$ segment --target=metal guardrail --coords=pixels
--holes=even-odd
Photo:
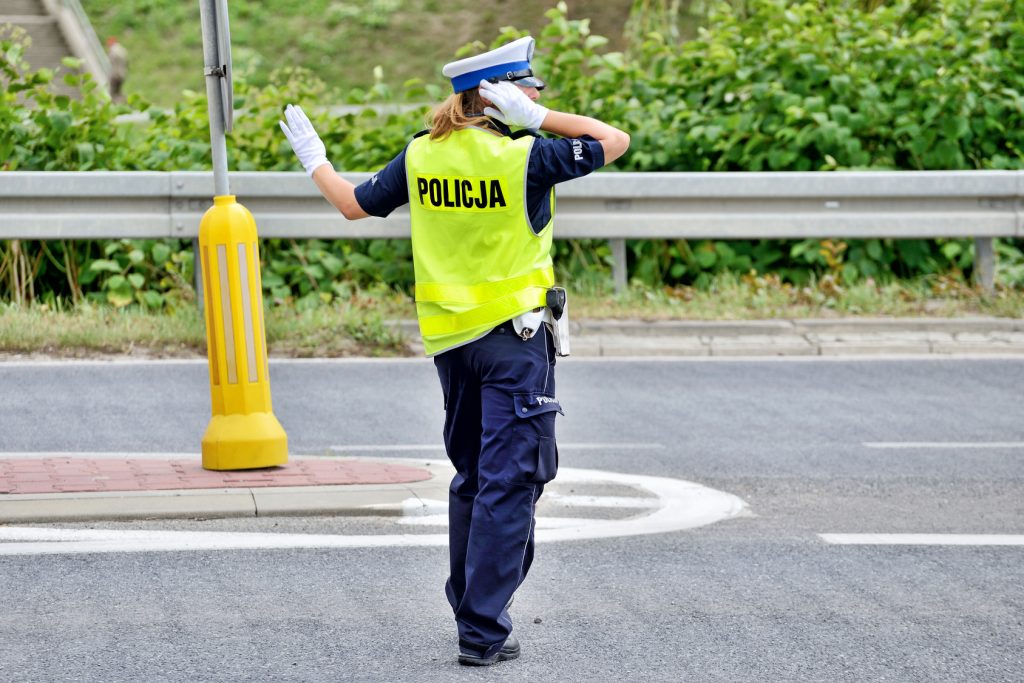
[[[981,282],[990,288],[994,280],[993,237],[1024,238],[1024,171],[936,171],[928,172],[745,173],[600,173],[559,185],[555,237],[608,239],[612,242],[617,288],[625,285],[625,239],[667,239],[914,238],[975,237]],[[196,238],[201,217],[211,204],[212,174],[200,172],[0,172],[0,239]],[[324,200],[304,173],[242,172],[229,174],[233,193],[254,214],[261,237],[346,239],[351,238],[408,238],[409,214],[404,206],[388,217],[349,222]],[[342,173],[356,184],[370,177],[369,173]]]

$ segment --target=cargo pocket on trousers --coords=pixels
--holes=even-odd
[[[560,405],[553,397],[532,393],[516,393],[513,398],[517,418],[516,431],[518,437],[523,440],[524,458],[525,462],[521,463],[523,481],[535,484],[544,484],[554,479],[557,472],[558,462],[558,454],[554,434],[555,415],[562,412]]]
[[[539,437],[538,441],[536,470],[533,476],[530,480],[533,483],[543,484],[552,481],[555,477],[557,473],[558,461],[558,455],[556,443],[554,438],[543,437]]]

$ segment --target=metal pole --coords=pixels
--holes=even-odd
[[[230,194],[221,89],[220,80],[224,75],[224,57],[219,55],[218,38],[214,0],[200,0],[200,7],[204,52],[204,71],[208,101],[208,111],[210,126],[211,148],[214,177],[215,196],[225,196]]]
[[[613,284],[615,293],[620,294],[626,291],[627,287],[627,257],[626,252],[625,239],[611,239],[609,242],[611,248],[613,264]]]
[[[996,258],[993,238],[975,238],[975,279],[985,292],[991,293],[994,289],[995,283]]]

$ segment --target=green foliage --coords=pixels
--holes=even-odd
[[[78,278],[79,287],[91,287],[86,298],[111,305],[118,308],[136,304],[148,309],[179,308],[178,303],[194,301],[194,291],[191,284],[194,275],[194,265],[191,245],[181,240],[133,240],[123,239],[104,242],[102,256],[88,261]]]
[[[695,39],[676,46],[659,32],[648,32],[630,55],[598,52],[604,40],[590,35],[586,21],[569,21],[561,11],[552,10],[541,54],[557,91],[557,105],[567,110],[591,112],[634,133],[632,151],[619,168],[640,171],[799,171],[861,168],[897,169],[1022,168],[1024,164],[1024,6],[1020,0],[946,0],[927,10],[920,3],[898,0],[866,12],[861,2],[793,2],[789,0],[748,0],[740,11],[723,2],[712,3],[708,24]]]
[[[562,6],[550,12],[539,50],[542,71],[553,84],[554,108],[591,113],[632,133],[631,152],[615,167],[635,171],[827,171],[845,169],[1024,169],[1024,2],[993,0],[898,1],[882,5],[878,2],[757,0],[739,3],[707,2],[708,22],[695,39],[678,46],[670,39],[676,8],[667,2],[635,1],[649,30],[662,18],[663,32],[648,30],[633,43],[630,53],[602,52],[606,40],[590,34],[587,20],[569,20]],[[967,240],[865,240],[835,244],[813,240],[791,243],[768,240],[755,243],[632,242],[631,276],[646,284],[706,284],[712,275],[724,270],[774,272],[797,284],[826,273],[843,282],[949,272],[969,276],[973,263],[973,245]],[[1024,285],[1013,269],[1003,269],[999,279],[1006,284]],[[1001,247],[1011,261],[1022,245],[1018,242]],[[512,30],[495,43],[518,35]]]
[[[0,79],[6,87],[0,93],[0,170],[91,170],[113,168],[138,168],[132,146],[134,135],[131,127],[115,124],[115,118],[129,109],[112,104],[107,96],[88,76],[81,74],[78,61],[67,57],[56,72],[46,69],[33,70],[24,60],[27,38],[22,30],[8,25],[0,25]],[[79,98],[54,93],[51,84],[57,78],[80,92]]]
[[[695,39],[677,45],[668,18],[661,33],[657,16],[676,17],[679,7],[673,0],[636,0],[628,50],[610,50],[607,38],[592,34],[587,19],[570,19],[564,2],[547,13],[548,22],[539,35],[534,67],[550,83],[544,102],[553,108],[589,114],[631,132],[632,148],[614,168],[631,171],[830,171],[842,169],[1024,169],[1024,0],[928,0],[800,2],[773,0],[704,3],[708,22]],[[71,61],[56,74],[24,65],[24,39],[8,29],[0,32],[0,76],[8,87],[0,96],[0,150],[3,170],[208,170],[210,150],[205,93],[185,90],[171,111],[153,107],[134,95],[126,105],[116,105]],[[429,108],[421,102],[440,100],[447,85],[413,79],[396,89],[386,84],[379,68],[370,87],[349,89],[343,98],[306,69],[259,70],[242,67],[235,81],[236,127],[227,142],[232,170],[301,170],[277,125],[284,103],[302,103],[325,142],[330,160],[341,170],[377,170],[390,160],[422,126]],[[708,286],[721,273],[776,273],[784,282],[842,287],[867,279],[932,276],[969,281],[974,261],[970,240],[630,241],[627,248],[632,279],[648,286]],[[123,240],[108,242],[9,242],[0,246],[0,298],[17,301],[48,298],[97,299],[119,306],[173,307],[194,297],[190,244]],[[413,279],[408,240],[293,241],[268,239],[262,245],[267,301],[309,308],[350,297],[355,290],[380,284],[408,292]],[[607,287],[612,257],[606,242],[592,241],[556,242],[555,258],[561,276],[591,288]],[[1020,240],[999,243],[1001,284],[1024,286]],[[82,93],[77,99],[54,94],[50,83],[59,76]],[[494,46],[525,33],[514,28],[504,28]],[[485,46],[476,43],[457,52],[460,56]],[[247,2],[245,12],[264,11]]]
[[[307,240],[300,243],[294,240],[270,239],[262,241],[261,254],[265,264],[262,282],[274,304],[293,303],[301,309],[311,308],[323,303],[330,303],[338,299],[349,299],[359,291],[381,284],[397,289],[410,287],[412,280],[411,245],[408,240],[369,240],[335,241]]]
[[[257,86],[269,85],[271,72],[279,66],[299,66],[312,71],[341,92],[356,88],[368,89],[375,83],[374,67],[381,66],[393,87],[412,78],[431,79],[450,58],[453,47],[470,37],[493,35],[499,26],[510,23],[539,29],[551,0],[368,0],[229,0],[234,68]],[[182,88],[203,89],[199,3],[192,0],[80,0],[101,40],[113,34],[126,48],[131,59],[124,92],[140,94],[160,106],[172,109]],[[595,17],[617,33],[622,25],[624,0],[573,0],[573,11]]]
[[[209,170],[211,162],[206,95],[186,90],[172,112],[153,107],[133,96],[126,107],[113,104],[88,76],[73,72],[67,79],[83,93],[79,99],[53,95],[49,87],[53,75],[46,70],[34,71],[21,59],[25,45],[23,35],[0,34],[0,69],[9,86],[0,99],[0,118],[4,133],[0,145],[5,154],[4,170]],[[0,299],[19,301],[66,299],[103,301],[117,307],[136,304],[148,308],[175,307],[181,302],[195,299],[192,244],[179,240],[70,241],[10,241],[0,245]],[[378,282],[407,289],[413,280],[409,240],[309,241],[265,240],[262,249],[265,272],[263,280],[270,301],[308,306],[331,301]],[[228,142],[230,168],[240,170],[302,170],[277,125],[282,102],[317,103],[329,98],[325,85],[303,69],[288,69],[273,74],[272,84],[259,89],[241,78],[235,81],[236,124]],[[381,168],[422,125],[427,107],[413,107],[405,114],[379,112],[373,107],[392,102],[396,94],[380,81],[370,89],[350,91],[346,113],[333,114],[330,109],[307,107],[338,169]],[[420,100],[439,97],[439,88],[410,80],[399,97]],[[147,120],[140,124],[117,119],[133,110],[144,110]]]

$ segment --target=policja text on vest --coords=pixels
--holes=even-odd
[[[451,208],[478,209],[482,210],[507,208],[507,205],[499,178],[479,178],[477,186],[470,180],[463,177],[449,177],[439,176],[431,177],[417,176],[416,181],[420,204],[425,207],[438,209]]]

